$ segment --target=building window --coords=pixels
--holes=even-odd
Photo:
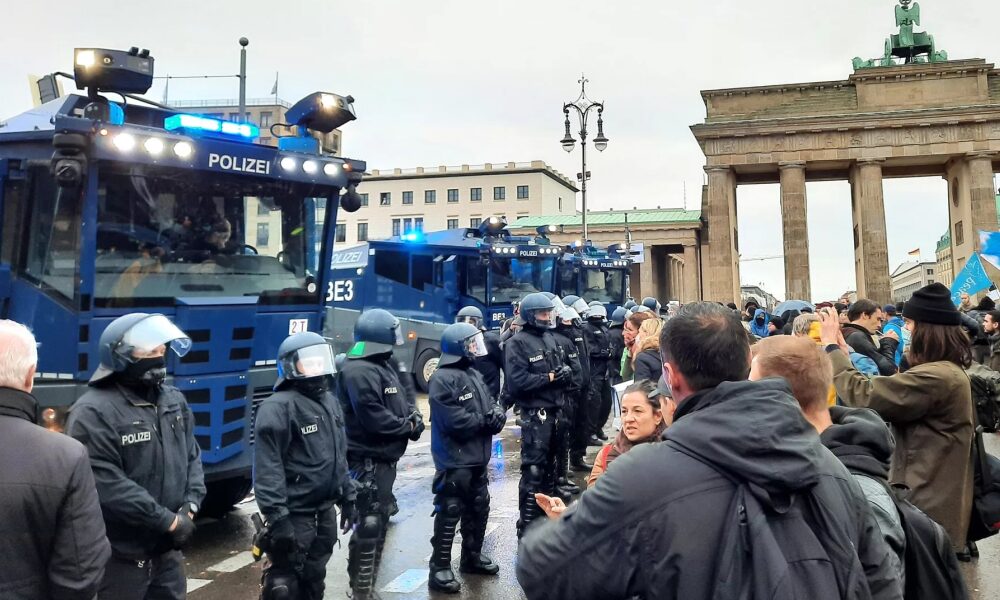
[[[494,200],[497,201],[505,200],[505,186],[499,186],[494,188]]]
[[[451,218],[447,219],[447,229],[451,230],[453,229],[457,229],[459,220],[456,218]]]
[[[525,185],[519,185],[516,192],[517,196],[517,199],[529,199],[529,186]]]
[[[260,112],[260,125],[261,129],[269,129],[273,123],[273,112]]]
[[[424,219],[421,217],[416,217],[414,220],[414,232],[423,232],[423,225]]]
[[[932,269],[926,269],[926,274],[929,276],[933,276],[934,274],[934,270]]]
[[[270,214],[270,207],[262,200],[258,198],[257,211],[257,216],[264,216]]]
[[[259,247],[265,247],[269,245],[269,223],[257,223],[257,234],[256,245],[259,249]]]
[[[470,189],[470,201],[474,202],[478,202],[482,200],[482,188],[476,187]]]
[[[558,200],[558,211],[561,212],[562,212],[563,208],[563,201],[561,197],[559,197]]]
[[[380,206],[391,206],[391,192],[381,192],[380,195]]]
[[[403,234],[406,235],[412,231],[412,218],[403,218]]]
[[[964,244],[964,225],[962,221],[960,221],[955,224],[955,243],[960,246]]]
[[[402,194],[402,205],[413,205],[413,191],[403,191]]]
[[[424,200],[425,204],[436,204],[436,190],[424,190]]]
[[[335,236],[335,242],[342,243],[346,241],[346,223],[341,223],[336,225]]]
[[[459,189],[447,189],[447,202],[451,203],[455,203],[459,202]]]
[[[369,203],[369,197],[368,193],[362,193],[361,195],[360,193],[361,201],[361,206],[363,207],[367,207]]]
[[[477,228],[481,225],[482,219],[478,217],[474,217],[470,219],[470,227],[473,228]]]
[[[935,282],[934,279],[928,279],[928,284],[931,284]]]
[[[368,241],[368,223],[363,222],[357,224],[357,241]]]
[[[397,237],[401,234],[400,226],[400,219],[392,219],[392,236]]]

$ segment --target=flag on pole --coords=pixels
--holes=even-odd
[[[956,276],[951,288],[952,298],[955,305],[959,306],[961,302],[960,296],[963,292],[972,295],[985,289],[989,288],[993,285],[985,271],[978,252],[974,252],[970,257],[962,271]]]
[[[161,103],[167,106],[169,97],[169,84],[170,78],[168,74],[166,81],[165,87],[164,89]]]
[[[276,71],[276,75],[274,83],[272,89],[270,93],[272,95],[277,96],[278,92],[278,74]]]
[[[913,257],[915,257],[913,256],[919,257],[921,253],[920,247],[909,252],[908,251],[908,256]]]

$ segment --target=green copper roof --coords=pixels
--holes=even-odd
[[[950,227],[939,240],[936,248],[936,252],[940,252],[951,245],[951,236]],[[1000,222],[1000,193],[995,197],[995,201],[998,219]]]
[[[603,225],[625,225],[627,215],[628,224],[696,223],[700,221],[701,210],[674,209],[649,209],[625,211],[588,212],[588,226]],[[581,215],[549,215],[522,217],[507,227],[512,229],[534,227],[545,225],[582,225]]]

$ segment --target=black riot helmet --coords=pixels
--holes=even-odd
[[[468,306],[461,309],[457,314],[455,321],[455,323],[468,323],[481,330],[485,330],[484,316],[481,310],[474,306]]]
[[[110,323],[102,333],[99,342],[100,364],[89,381],[93,385],[116,373],[123,373],[143,355],[161,346],[165,345],[177,355],[183,357],[191,349],[192,340],[162,314],[133,313],[119,317]]]
[[[451,324],[443,330],[440,344],[441,354],[438,364],[441,367],[457,363],[464,359],[472,359],[487,355],[487,349],[482,330],[468,323],[460,323]]]
[[[524,297],[520,306],[520,315],[527,325],[532,326],[538,329],[550,329],[554,328],[556,324],[555,305],[553,301],[548,298],[542,293],[532,293]],[[548,318],[540,318],[540,314],[548,311]]]
[[[627,317],[628,310],[624,307],[617,307],[613,312],[610,321],[612,326],[623,325]]]
[[[642,305],[645,306],[658,315],[660,310],[661,306],[660,302],[656,299],[652,297],[645,297],[642,301]]]
[[[357,359],[382,354],[390,354],[394,347],[403,345],[403,337],[402,330],[399,320],[385,309],[370,309],[363,312],[359,317],[355,325],[354,334],[355,344],[348,353],[348,359]]]
[[[629,299],[623,306],[626,310],[630,310],[634,309],[637,305],[636,301]]]
[[[301,380],[335,374],[336,370],[332,349],[327,340],[315,332],[300,332],[287,337],[279,347],[277,357],[278,379],[273,388],[277,390],[287,381]]]

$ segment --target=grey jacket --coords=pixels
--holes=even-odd
[[[79,443],[66,436],[46,430],[35,424],[36,402],[30,394],[8,388],[0,388],[0,437],[5,448],[0,454],[0,522],[4,531],[0,538],[0,555],[3,566],[0,570],[0,598],[7,600],[91,600],[101,582],[110,550],[86,451]]]
[[[154,403],[138,396],[135,391],[108,381],[90,389],[72,406],[67,424],[67,433],[82,443],[88,450],[110,542],[115,555],[134,560],[145,560],[168,549],[167,533],[178,511],[189,504],[199,507],[206,493],[199,448],[194,437],[194,419],[183,394],[172,386],[162,386]]]
[[[815,430],[807,423],[783,380],[770,379],[758,382],[727,382],[683,400],[665,437],[669,443],[642,444],[617,459],[600,479],[558,521],[546,521],[528,529],[519,550],[517,576],[528,598],[605,598],[685,599],[710,597],[724,575],[716,569],[737,486],[732,477],[749,483],[780,502],[791,494],[806,493],[828,509],[826,522],[815,527],[836,527],[837,536],[851,542],[828,568],[834,572],[852,576],[863,567],[863,577],[841,596],[895,600],[902,599],[902,585],[891,568],[890,553],[876,527],[865,499],[847,470],[820,442]],[[790,557],[815,551],[814,547],[788,547]],[[839,590],[815,590],[818,598],[836,594]]]

